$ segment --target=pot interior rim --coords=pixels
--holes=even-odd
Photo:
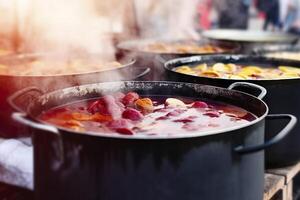
[[[268,107],[264,101],[250,94],[234,90],[228,90],[231,92],[246,96],[260,102],[264,108],[264,112],[254,120],[247,123],[218,130],[203,131],[201,134],[197,132],[189,134],[182,134],[171,136],[163,136],[155,135],[157,136],[134,135],[122,135],[117,133],[115,134],[111,134],[95,132],[91,131],[77,132],[73,130],[51,124],[36,118],[37,116],[28,115],[40,123],[56,127],[60,131],[67,132],[71,134],[79,134],[89,136],[94,136],[108,138],[124,139],[141,140],[148,140],[171,139],[178,139],[189,138],[202,137],[212,135],[220,134],[248,127],[257,123],[263,120],[267,115],[269,110]],[[66,88],[61,90],[57,90],[43,95],[37,98],[41,100],[49,97],[46,96],[56,95],[55,94],[60,92],[74,89],[79,91],[78,87],[92,87],[110,85],[127,84],[125,83],[136,84],[142,83],[145,84],[160,84],[173,85],[178,84],[189,85],[193,85],[201,87],[216,88],[220,90],[227,91],[228,89],[213,86],[197,84],[177,82],[163,81],[119,81],[117,82],[111,82],[91,84],[85,85]]]

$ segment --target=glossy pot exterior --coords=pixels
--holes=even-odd
[[[300,67],[300,62],[298,61],[268,58],[255,56],[235,55],[218,55],[214,56],[204,56],[185,58],[181,60],[175,60],[167,62],[165,66],[168,75],[168,79],[173,80],[196,83],[207,84],[222,87],[226,87],[235,82],[251,82],[263,86],[268,92],[264,100],[267,104],[270,110],[270,113],[290,113],[300,118],[300,95],[299,91],[300,85],[300,79],[272,80],[236,80],[212,78],[201,77],[186,75],[175,72],[171,69],[182,64],[195,63],[215,63],[220,62],[264,66],[268,67],[273,66],[289,66]],[[277,144],[266,150],[266,168],[282,167],[297,163],[300,159],[300,124],[298,123],[294,129],[281,143]],[[282,123],[277,122],[268,124],[266,130],[266,140],[272,137],[274,132],[282,127],[283,120]]]
[[[35,198],[47,200],[79,199],[126,200],[156,200],[191,200],[198,199],[213,200],[217,199],[230,200],[257,200],[263,198],[264,173],[264,151],[247,155],[241,155],[234,152],[234,148],[242,144],[248,146],[262,144],[264,140],[264,120],[252,126],[234,131],[206,137],[164,140],[133,140],[95,137],[62,132],[62,143],[58,142],[56,137],[51,133],[34,130],[34,156],[35,160],[34,167]],[[62,144],[63,154],[58,151]]]
[[[232,104],[243,108],[259,117],[256,121],[244,126],[207,135],[198,135],[175,138],[134,138],[123,136],[92,135],[88,133],[77,133],[63,129],[58,129],[52,126],[44,125],[38,120],[32,126],[26,119],[24,123],[32,127],[34,147],[34,178],[36,199],[69,199],[138,200],[142,199],[149,200],[180,200],[184,199],[189,200],[199,199],[212,200],[218,199],[229,200],[257,200],[263,198],[264,173],[264,151],[257,150],[249,152],[240,152],[238,148],[258,146],[264,143],[264,137],[265,117],[268,111],[267,106],[259,99],[253,96],[233,90],[202,85],[183,83],[157,82],[127,82],[123,83],[106,83],[87,85],[72,88],[68,88],[43,95],[35,101],[30,103],[28,107],[28,114],[33,120],[43,111],[55,106],[82,99],[98,97],[104,94],[119,91],[125,92],[135,91],[142,95],[171,95],[191,97],[206,98]],[[45,126],[49,128],[39,129]]]

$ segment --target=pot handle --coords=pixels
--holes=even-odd
[[[16,121],[22,124],[36,129],[41,130],[52,133],[55,135],[57,141],[55,150],[57,161],[54,167],[57,169],[61,167],[63,164],[65,160],[64,153],[63,141],[61,137],[61,135],[59,131],[56,127],[32,121],[33,120],[28,119],[26,114],[16,112],[12,114],[12,118]]]
[[[138,79],[144,76],[150,72],[152,70],[148,67],[145,68],[137,69],[138,71],[138,73],[133,75],[133,79]]]
[[[242,87],[251,88],[255,89],[260,90],[260,94],[256,97],[262,100],[267,93],[267,90],[263,87],[256,84],[245,82],[236,82],[232,84],[227,88],[230,90],[231,90],[237,87]]]
[[[24,112],[24,110],[18,106],[17,105],[16,103],[15,103],[17,99],[29,93],[30,92],[36,92],[40,94],[41,95],[45,94],[44,93],[42,90],[36,87],[29,87],[22,89],[16,92],[10,96],[8,97],[7,101],[11,107],[17,111]]]
[[[37,129],[53,133],[59,135],[59,131],[56,127],[48,125],[35,122],[27,118],[27,115],[23,113],[16,112],[12,114],[12,117],[13,119],[21,124]]]
[[[279,142],[285,137],[289,134],[289,132],[293,129],[297,122],[297,118],[293,115],[287,114],[271,114],[266,117],[266,120],[289,119],[289,121],[287,125],[275,136],[268,141],[267,141],[263,144],[255,146],[245,147],[241,145],[233,149],[237,153],[246,154],[255,152],[263,150]]]

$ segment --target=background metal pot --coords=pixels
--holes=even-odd
[[[250,82],[261,85],[267,89],[268,94],[265,98],[265,100],[270,109],[270,113],[276,113],[287,112],[300,117],[300,93],[299,95],[300,82],[299,78],[292,79],[272,80],[239,80],[216,78],[201,77],[182,74],[173,71],[173,68],[182,65],[190,65],[203,63],[212,64],[219,62],[240,64],[245,65],[253,65],[265,67],[288,66],[300,67],[300,61],[295,61],[252,56],[238,55],[215,55],[211,56],[197,56],[171,60],[165,64],[165,68],[167,71],[169,79],[178,81],[199,83],[213,85],[223,87],[227,87],[234,82],[241,81]],[[296,128],[292,132],[292,133],[279,144],[275,145],[266,151],[266,163],[268,168],[285,166],[296,163],[300,160],[300,124],[297,124]],[[277,122],[268,125],[266,131],[266,139],[273,137],[272,133],[276,132],[283,125]]]
[[[296,35],[295,35],[284,33],[275,32],[259,31],[239,30],[231,29],[216,29],[212,30],[203,31],[202,36],[209,39],[213,41],[223,41],[235,43],[241,45],[241,53],[251,53],[254,49],[276,44],[281,45],[285,44],[292,45],[296,44],[299,39],[300,38]]]
[[[79,85],[84,84],[108,81],[129,80],[136,79],[148,73],[151,70],[148,68],[138,68],[134,67],[135,60],[131,59],[127,59],[120,61],[122,66],[114,69],[102,71],[73,74],[72,73],[64,75],[53,75],[49,74],[41,76],[22,76],[4,75],[0,75],[0,111],[1,109],[0,116],[1,125],[0,128],[0,137],[16,137],[28,135],[27,129],[17,124],[11,120],[11,114],[13,110],[7,102],[7,98],[14,93],[19,90],[23,88],[31,86],[35,86],[45,91],[50,91],[61,88]],[[0,63],[13,67],[13,64],[21,64],[30,61],[38,60],[41,55],[35,54],[33,55],[21,55],[10,57],[0,59]],[[19,105],[23,105],[26,99],[18,99]],[[29,94],[28,98],[34,94]]]
[[[152,71],[147,80],[164,80],[164,72],[163,65],[165,61],[176,58],[181,57],[197,55],[210,55],[216,53],[179,53],[174,51],[173,53],[163,53],[147,51],[143,50],[147,45],[155,43],[166,43],[170,44],[174,43],[178,44],[179,43],[185,44],[188,42],[196,43],[200,45],[198,46],[208,45],[208,44],[217,46],[218,47],[226,49],[224,52],[217,54],[228,53],[235,53],[239,51],[240,47],[238,44],[234,44],[230,42],[215,41],[209,42],[204,40],[198,41],[174,40],[163,40],[146,39],[142,40],[134,40],[126,41],[122,42],[117,45],[118,51],[118,57],[125,57],[132,56],[136,58],[136,62],[138,66],[144,66],[151,67]]]
[[[268,116],[267,119],[290,119],[288,125],[273,138],[264,144],[264,124],[268,109],[264,102],[254,96],[232,90],[210,86],[184,83],[166,82],[117,82],[86,85],[56,91],[40,96],[28,106],[28,117],[18,112],[13,115],[14,119],[32,128],[34,145],[35,193],[37,199],[70,199],[137,200],[143,199],[148,200],[172,200],[181,199],[191,200],[198,199],[213,200],[217,199],[230,200],[255,200],[263,198],[264,171],[264,154],[261,150],[278,142],[287,135],[296,122],[296,118],[290,115],[278,115]],[[44,124],[35,119],[41,112],[55,106],[64,104],[68,102],[101,96],[105,94],[119,91],[125,92],[135,91],[142,95],[170,95],[203,98],[220,101],[242,107],[256,115],[258,119],[242,126],[216,132],[208,135],[204,133],[200,135],[173,137],[139,137],[119,135],[110,136],[106,134],[92,135],[88,133],[78,133]],[[262,97],[265,93],[264,89],[251,84],[242,83],[231,87],[244,86],[260,91]]]

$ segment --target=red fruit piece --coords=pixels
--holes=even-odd
[[[117,119],[119,120],[114,120],[110,122],[106,123],[106,127],[111,128],[109,129],[115,130],[125,128],[129,129],[133,126],[132,125],[128,120],[124,119]]]
[[[208,108],[208,104],[204,103],[206,102],[201,101],[197,101],[193,103],[192,107],[195,108]]]
[[[135,101],[139,99],[139,95],[137,93],[133,92],[130,92],[126,94],[122,99],[122,103],[126,106],[133,106]]]
[[[175,116],[173,117],[178,116],[186,111],[187,110],[180,109],[176,109],[172,111],[167,114],[166,116],[170,117],[171,116]]]
[[[119,118],[120,118],[122,113],[124,109],[122,104],[116,101],[114,97],[110,95],[105,95],[107,96],[104,96],[97,101],[94,102],[89,106],[88,111],[93,114],[98,113],[105,115],[111,115],[114,119]]]
[[[211,117],[220,117],[220,113],[217,111],[209,111],[203,114],[204,115]]]
[[[134,133],[131,129],[125,128],[119,128],[115,130],[117,131],[115,132],[117,132],[124,135],[133,135]]]
[[[143,115],[137,110],[132,108],[128,108],[122,113],[122,117],[126,119],[129,119],[133,121],[138,121],[143,119]]]

